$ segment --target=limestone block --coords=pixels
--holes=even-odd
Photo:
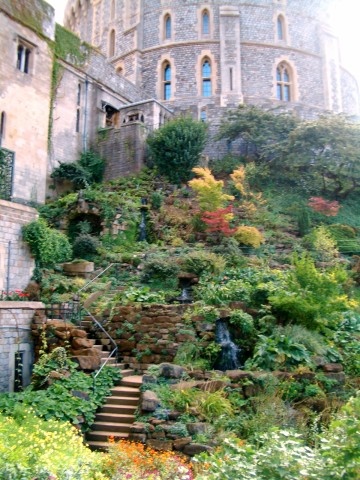
[[[99,368],[100,364],[100,359],[99,357],[91,356],[75,356],[71,359],[76,362],[77,362],[82,370],[96,370]]]
[[[336,373],[341,372],[343,371],[343,367],[341,364],[337,363],[328,363],[324,365],[323,364],[322,368],[324,372],[332,372]]]
[[[203,452],[211,452],[213,449],[207,445],[192,443],[187,445],[186,445],[183,450],[183,453],[190,456],[193,456]]]
[[[155,392],[150,391],[146,391],[142,393],[141,400],[141,410],[144,411],[152,412],[156,410],[156,408],[160,405],[160,401],[158,397]]]
[[[154,449],[154,450],[167,451],[172,451],[173,447],[173,442],[171,441],[162,440],[154,439],[149,439],[145,442],[147,446]]]
[[[72,348],[76,350],[81,349],[91,348],[93,347],[93,343],[92,341],[85,338],[74,337],[72,340],[71,344]]]
[[[180,438],[173,441],[173,445],[174,449],[179,451],[183,451],[184,447],[189,444],[191,443],[192,439],[191,437],[183,437],[185,438]]]
[[[71,334],[73,337],[86,338],[87,336],[87,332],[83,330],[75,328],[71,330]]]
[[[75,350],[77,349],[71,349],[71,351],[72,355],[77,356],[92,356],[101,358],[101,355],[98,349],[94,348],[84,348],[86,349],[81,349]]]
[[[180,366],[168,363],[163,363],[159,365],[159,375],[164,377],[167,378],[173,378],[178,379],[182,377],[186,372],[186,369]]]

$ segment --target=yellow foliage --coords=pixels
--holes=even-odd
[[[237,230],[234,235],[237,240],[242,244],[257,248],[263,243],[264,243],[264,239],[262,234],[257,228],[249,226],[239,226]]]
[[[202,211],[210,211],[212,212],[222,208],[225,206],[226,201],[233,200],[233,196],[223,193],[224,182],[220,180],[216,180],[212,174],[210,169],[201,167],[196,167],[191,170],[200,178],[196,178],[188,182],[188,184],[197,194],[200,207]]]
[[[230,176],[234,183],[235,188],[242,194],[240,195],[246,196],[248,195],[247,188],[245,182],[246,175],[245,168],[244,166],[239,166],[238,168],[234,170],[232,174]]]

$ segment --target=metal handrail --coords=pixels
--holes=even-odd
[[[92,315],[90,311],[86,308],[79,302],[81,310],[88,316],[89,316],[94,324],[105,334],[112,344],[113,348],[109,355],[104,362],[96,372],[93,377],[93,388],[95,391],[95,381],[97,377],[103,369],[108,363],[110,359],[116,355],[116,361],[117,359],[118,346],[115,341],[111,336],[104,328],[102,324]],[[81,288],[77,291],[76,295],[79,297],[80,292],[84,291],[89,285],[93,283],[107,271],[115,265],[119,263],[111,263],[102,271]]]
[[[87,283],[80,289],[76,292],[77,295],[84,290],[91,284],[101,276],[108,270],[115,265],[119,264],[117,263],[111,263],[102,271]]]
[[[104,328],[101,324],[88,310],[83,307],[83,309],[87,316],[89,316],[96,325],[108,338],[112,343],[114,347],[110,354],[109,355],[104,362],[97,371],[94,376],[94,383],[96,378],[110,359],[111,358],[116,354],[117,354],[118,348],[117,344],[114,340]]]

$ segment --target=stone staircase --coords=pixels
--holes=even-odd
[[[93,347],[99,350],[101,357],[101,363],[107,362],[107,366],[120,369],[122,378],[119,384],[111,389],[111,396],[107,397],[105,403],[97,413],[91,431],[87,432],[85,440],[86,444],[93,450],[105,450],[108,446],[108,439],[112,436],[115,440],[126,439],[129,435],[130,429],[135,419],[135,412],[138,406],[140,397],[140,387],[142,383],[142,376],[136,375],[134,369],[129,369],[127,364],[121,363],[117,363],[115,358],[109,358],[112,348],[111,341],[103,338],[97,338],[96,332],[92,331],[92,327],[93,323],[91,317],[85,317],[81,323],[81,328],[87,331],[89,339],[94,342]]]
[[[122,370],[123,377],[119,385],[112,388],[111,392],[111,396],[107,397],[106,401],[97,414],[91,431],[86,434],[86,444],[93,450],[107,450],[109,437],[114,437],[115,440],[126,439],[129,435],[130,429],[135,419],[135,414],[140,398],[140,387],[142,383],[142,376],[137,375],[131,370]]]

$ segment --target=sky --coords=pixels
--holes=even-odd
[[[334,28],[340,40],[342,56],[342,64],[358,77],[359,84],[360,82],[360,0],[342,0],[338,3],[341,5],[334,9],[333,14],[333,22]],[[66,6],[67,0],[45,0],[55,8],[56,16],[56,22],[62,24],[65,6]]]

